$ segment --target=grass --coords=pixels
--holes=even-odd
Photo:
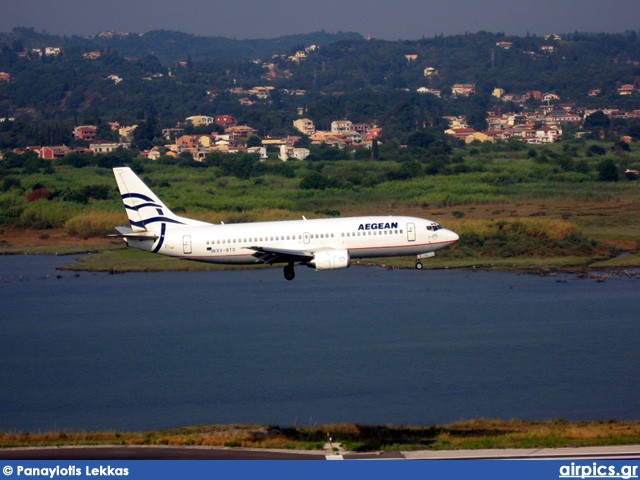
[[[618,253],[634,253],[640,244],[640,190],[638,182],[596,182],[598,158],[585,157],[586,144],[571,144],[576,161],[581,159],[590,163],[590,173],[564,172],[556,160],[567,154],[560,144],[536,150],[548,160],[528,159],[527,150],[512,152],[503,147],[464,158],[471,170],[455,174],[451,164],[447,174],[421,175],[403,180],[387,180],[387,173],[402,167],[402,163],[391,159],[377,162],[349,160],[292,163],[293,177],[267,173],[246,179],[222,175],[219,167],[196,169],[148,162],[141,165],[145,171],[140,175],[177,214],[214,223],[232,223],[307,218],[377,214],[410,215],[434,220],[462,235],[458,245],[438,253],[436,258],[423,261],[426,268],[456,268],[489,265],[504,268],[550,268],[599,266],[628,267],[640,265],[636,255],[617,257]],[[41,230],[62,229],[70,236],[85,239],[88,247],[97,238],[128,222],[110,169],[91,167],[79,169],[56,164],[54,174],[6,172],[20,180],[21,187],[14,187],[0,194],[0,221],[3,225]],[[134,256],[109,250],[70,268],[114,271],[181,270],[203,270],[226,268],[150,256]],[[300,179],[315,171],[341,180],[342,188],[307,190],[300,188]],[[35,185],[43,186],[55,194],[52,201],[26,202],[26,196]],[[414,258],[375,261],[374,263],[413,268]],[[640,153],[635,147],[619,162],[636,160]],[[1,253],[23,251],[4,241]],[[60,247],[51,250],[39,249],[36,253],[60,253]],[[360,182],[360,177],[381,180],[374,182]],[[74,248],[66,251],[73,254],[83,249]],[[94,192],[100,198],[93,198],[86,192]]]
[[[516,258],[485,257],[481,258],[451,258],[439,257],[436,252],[436,257],[422,260],[424,269],[462,269],[485,270],[508,270],[541,272],[550,271],[559,271],[591,268],[593,259],[589,258],[572,256],[564,257],[555,257],[533,258],[528,257]],[[393,268],[414,268],[416,260],[411,257],[393,257],[380,259],[361,260],[359,264]],[[637,264],[621,265],[627,267],[640,266],[640,258],[636,258]]]
[[[0,255],[22,254],[39,255],[70,255],[94,253],[97,255],[102,254],[111,249],[117,248],[120,249],[121,247],[98,245],[94,245],[90,243],[84,245],[67,245],[45,246],[26,247],[22,246],[18,247],[0,247]]]
[[[412,450],[422,449],[435,450],[510,448],[549,448],[633,444],[640,443],[640,421],[613,421],[571,422],[560,420],[542,422],[504,421],[478,419],[470,421],[441,426],[435,425],[425,427],[379,426],[343,424],[309,427],[287,427],[247,425],[204,425],[152,432],[41,432],[0,433],[0,448],[48,446],[99,445],[167,445],[237,447],[256,448],[321,449],[329,436],[349,451]]]

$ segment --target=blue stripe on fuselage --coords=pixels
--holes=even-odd
[[[162,246],[164,242],[166,229],[166,224],[162,222],[161,228],[160,237],[156,246],[152,251],[153,253],[157,253],[160,249]]]

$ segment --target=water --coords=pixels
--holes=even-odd
[[[0,430],[96,429],[145,430],[200,424],[252,423],[278,425],[310,425],[342,422],[376,424],[426,425],[476,418],[540,420],[558,418],[573,420],[640,418],[640,364],[637,295],[640,280],[613,279],[600,283],[571,276],[549,277],[486,272],[391,270],[357,267],[341,271],[318,272],[298,267],[296,280],[286,283],[280,270],[258,268],[240,271],[190,273],[102,274],[57,272],[55,266],[70,263],[70,257],[0,256]]]

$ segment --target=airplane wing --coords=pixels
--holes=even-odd
[[[253,247],[248,247],[256,252],[252,255],[255,257],[262,263],[269,264],[277,263],[306,262],[313,260],[314,254],[309,251],[304,251],[281,249],[266,247],[251,246]]]

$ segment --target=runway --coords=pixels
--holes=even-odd
[[[0,449],[0,460],[393,460],[453,460],[528,459],[561,460],[567,459],[580,460],[640,460],[640,445],[568,448],[496,449],[433,451],[390,451],[366,453],[353,453],[342,450],[334,444],[327,445],[324,450],[303,451],[293,450],[259,449],[208,447],[140,446],[98,446],[18,448]]]

